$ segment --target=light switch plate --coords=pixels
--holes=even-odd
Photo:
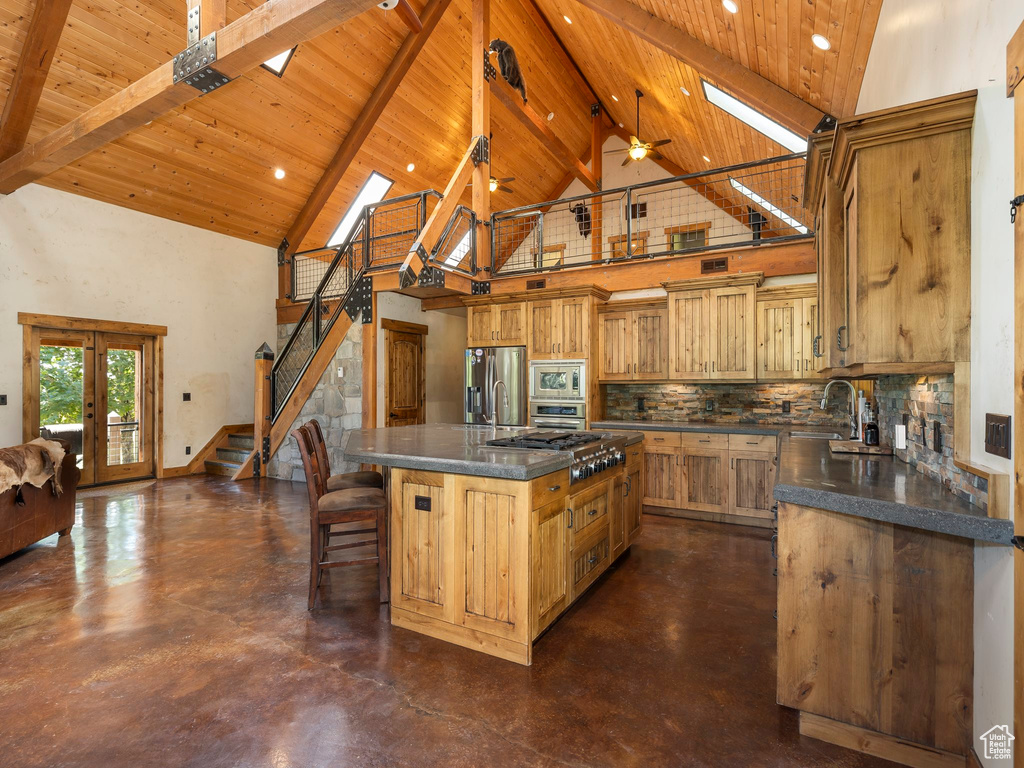
[[[1002,415],[986,413],[985,418],[985,452],[1010,459],[1011,426],[1011,417],[1007,415]]]
[[[907,429],[906,425],[900,424],[894,426],[894,431],[893,448],[900,450],[905,450],[907,447]]]
[[[6,406],[7,404],[7,395],[5,394],[0,394],[0,406]]]

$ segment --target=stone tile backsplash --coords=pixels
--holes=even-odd
[[[876,381],[874,395],[882,443],[892,444],[895,426],[903,423],[907,414],[907,449],[895,451],[896,456],[942,484],[957,496],[981,508],[988,508],[987,480],[962,471],[953,464],[954,427],[954,380],[952,375],[939,375],[925,376],[903,375],[881,377]],[[934,422],[939,424],[939,450],[935,450]],[[921,423],[922,416],[926,422],[923,429]]]
[[[605,385],[605,417],[610,420],[634,420],[642,418],[654,421],[693,420],[705,419],[723,422],[833,426],[847,435],[849,427],[849,395],[845,387],[841,390],[832,389],[826,411],[819,408],[825,382],[726,384],[682,383],[638,383]],[[638,410],[639,398],[645,399],[645,413]],[[791,404],[789,413],[783,413],[783,404],[786,400]],[[709,411],[705,409],[709,399],[713,408]]]

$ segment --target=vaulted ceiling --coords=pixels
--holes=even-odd
[[[272,246],[279,244],[409,31],[394,14],[374,8],[327,34],[300,45],[283,78],[255,69],[222,89],[186,104],[46,177],[43,184]],[[535,0],[570,55],[557,52],[524,4],[534,0],[492,0],[492,32],[515,47],[528,86],[530,105],[541,115],[553,114],[548,126],[577,157],[590,149],[590,98],[570,71],[574,59],[614,121],[634,131],[633,88],[644,89],[643,135],[673,138],[663,154],[687,171],[720,166],[786,153],[777,145],[704,101],[699,73],[573,0]],[[738,0],[739,14],[728,14],[719,0],[632,0],[642,7],[823,111],[839,116],[853,113],[881,0]],[[393,195],[430,188],[442,189],[470,140],[470,0],[453,0],[304,241],[303,248],[322,246],[372,169],[395,180]],[[30,144],[143,76],[185,48],[185,0],[74,0],[29,136]],[[513,192],[492,196],[495,210],[526,204],[555,194],[567,170],[496,100],[492,107],[492,173],[516,178]],[[0,7],[0,94],[10,87],[36,0],[6,0]],[[228,0],[228,22],[261,3]],[[834,46],[826,53],[811,46],[811,33],[826,34]],[[274,179],[275,168],[285,169],[285,179]],[[418,12],[424,2],[411,0]]]

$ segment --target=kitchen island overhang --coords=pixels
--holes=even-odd
[[[524,430],[479,428],[469,425],[420,425],[349,432],[345,447],[346,460],[389,467],[391,624],[525,665],[531,664],[533,643],[633,542],[641,531],[642,433],[628,433],[624,462],[585,479],[570,482],[570,457],[559,452],[488,447],[487,440],[519,434]]]

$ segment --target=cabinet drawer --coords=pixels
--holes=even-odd
[[[777,437],[773,435],[730,434],[728,446],[731,450],[754,451],[761,451],[775,453],[777,448]]]
[[[645,431],[644,433],[644,443],[649,446],[669,446],[678,447],[680,444],[680,432]]]
[[[558,499],[565,497],[569,491],[570,483],[568,470],[562,470],[534,479],[531,483],[531,508],[536,509]]]
[[[572,594],[574,599],[589,587],[607,567],[610,561],[610,543],[608,526],[602,526],[594,530],[594,536],[589,535],[572,551],[571,562]]]
[[[680,445],[685,448],[720,449],[728,448],[730,435],[721,433],[702,433],[688,432],[686,433],[681,433],[681,440]]]
[[[627,472],[636,467],[641,465],[643,460],[644,442],[640,442],[626,447],[625,451],[626,455],[626,470]]]
[[[607,516],[609,509],[609,483],[604,481],[580,493],[575,494],[569,498],[569,509],[571,509],[573,541],[578,541],[582,533],[589,529],[599,522],[603,524],[607,523]],[[607,525],[602,526],[607,530]]]

